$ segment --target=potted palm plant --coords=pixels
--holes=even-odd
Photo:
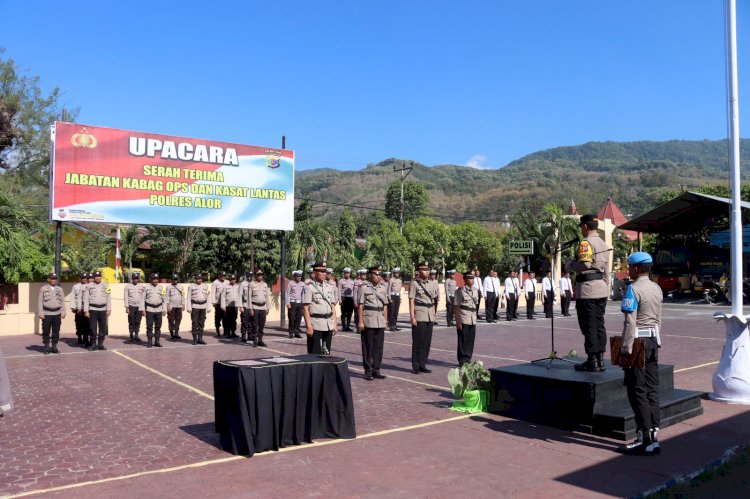
[[[448,374],[448,380],[453,394],[457,397],[462,397],[463,401],[458,401],[453,403],[451,410],[468,413],[473,413],[486,412],[489,405],[490,395],[493,388],[490,373],[481,361],[471,361],[458,368],[451,369]]]

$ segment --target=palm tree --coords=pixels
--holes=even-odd
[[[326,259],[332,251],[334,229],[331,224],[312,213],[312,208],[309,202],[303,200],[296,210],[294,231],[286,233],[287,247],[289,251],[289,261],[295,269],[304,269],[308,261],[308,255],[312,254],[314,259]]]
[[[120,252],[123,262],[127,262],[128,266],[128,276],[132,275],[132,260],[136,253],[139,246],[146,238],[137,225],[130,226],[126,226],[121,232]],[[116,232],[116,228],[112,228],[113,232]]]
[[[548,258],[552,269],[556,269],[558,260],[562,254],[562,250],[561,246],[563,242],[576,238],[579,234],[578,219],[574,217],[565,216],[562,208],[554,203],[549,203],[543,207],[540,223],[540,230],[542,239],[540,247],[540,253]]]
[[[20,263],[21,246],[21,242],[20,238],[29,233],[32,227],[32,223],[28,213],[23,206],[14,199],[3,194],[0,194],[0,239],[7,241],[9,253],[8,254],[11,264],[15,266]]]

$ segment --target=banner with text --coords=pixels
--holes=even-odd
[[[50,185],[50,219],[57,221],[92,222],[281,230],[293,230],[294,190],[294,151],[195,139],[61,122],[56,122],[52,131],[53,152]]]

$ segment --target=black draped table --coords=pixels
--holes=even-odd
[[[219,433],[222,448],[234,454],[245,455],[312,441],[316,438],[356,438],[353,403],[347,361],[342,358],[314,355],[302,355],[261,359],[215,361],[213,365],[215,405],[215,430]]]

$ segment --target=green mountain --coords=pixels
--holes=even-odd
[[[341,171],[329,168],[301,171],[296,174],[296,195],[314,200],[382,209],[388,184],[400,175],[392,170],[405,164],[414,166],[407,180],[423,182],[430,195],[432,210],[435,216],[449,222],[472,220],[490,223],[501,223],[523,203],[528,202],[540,207],[547,202],[555,202],[567,208],[573,200],[580,212],[596,212],[610,194],[625,214],[639,215],[657,205],[666,191],[678,191],[710,184],[728,184],[727,141],[593,142],[577,146],[560,147],[537,152],[518,159],[499,169],[485,170],[456,165],[440,165],[431,167],[405,160],[391,158],[357,171]],[[750,158],[750,139],[742,139],[741,158]],[[339,204],[317,204],[318,208],[336,212],[342,208]]]

